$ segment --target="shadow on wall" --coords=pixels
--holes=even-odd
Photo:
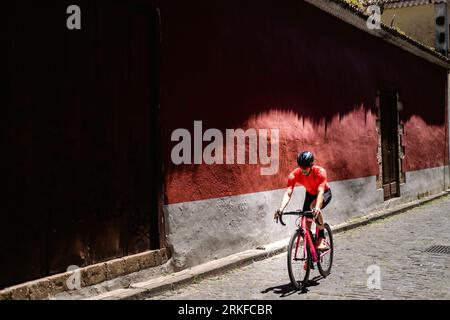
[[[77,2],[82,11],[82,30],[69,31],[66,26],[68,1],[50,0],[37,1],[21,0],[4,4],[6,28],[2,47],[7,59],[1,74],[5,79],[6,90],[0,90],[2,110],[0,119],[2,154],[1,178],[6,190],[1,194],[0,209],[3,229],[0,235],[0,250],[3,262],[0,268],[0,288],[21,282],[65,271],[72,265],[83,266],[148,250],[159,248],[157,197],[159,189],[157,185],[160,163],[155,156],[157,141],[153,112],[157,70],[155,66],[156,38],[156,18],[154,12],[143,12],[131,1],[81,0]]]

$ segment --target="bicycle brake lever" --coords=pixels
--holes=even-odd
[[[280,223],[284,226],[285,226],[287,225],[283,222],[282,217],[282,216],[281,214],[278,218],[277,216],[277,221],[279,218]]]

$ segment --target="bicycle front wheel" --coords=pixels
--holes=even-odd
[[[326,223],[325,222],[324,227],[325,240],[329,249],[323,252],[319,252],[320,256],[317,264],[320,273],[324,278],[328,276],[330,273],[332,265],[333,259],[334,248],[333,245],[333,239],[332,232],[330,226]]]
[[[289,275],[291,282],[298,291],[307,283],[310,271],[311,260],[311,256],[309,251],[306,245],[305,240],[302,234],[301,230],[297,230],[292,236],[289,243],[288,248],[287,259],[288,269]]]

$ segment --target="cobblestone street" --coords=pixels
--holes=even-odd
[[[254,299],[258,300],[265,299],[450,299],[450,254],[440,254],[423,252],[432,245],[450,246],[450,197],[447,196],[404,213],[351,230],[334,235],[335,251],[331,274],[325,279],[321,278],[316,268],[310,275],[311,284],[302,292],[294,291],[289,280],[286,262],[286,253],[212,277],[173,291],[169,291],[149,299]],[[381,289],[368,289],[367,282],[369,278],[368,267],[374,265],[379,266]],[[279,226],[274,224],[274,228]]]

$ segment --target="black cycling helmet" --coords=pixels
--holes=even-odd
[[[306,167],[311,166],[314,161],[314,154],[308,151],[305,151],[298,154],[297,161],[298,165],[302,167]]]

